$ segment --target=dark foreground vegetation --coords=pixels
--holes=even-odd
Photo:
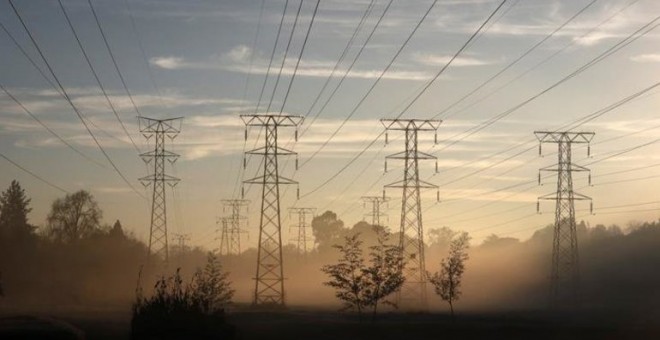
[[[493,235],[481,244],[468,247],[469,258],[464,267],[455,266],[461,274],[460,300],[451,299],[457,317],[450,317],[448,300],[430,292],[430,314],[404,314],[385,303],[381,288],[363,296],[379,303],[366,302],[370,312],[377,306],[379,316],[360,318],[354,310],[337,311],[342,308],[333,288],[322,284],[330,278],[320,270],[325,266],[335,264],[342,255],[334,246],[357,234],[365,257],[361,271],[367,283],[381,282],[385,288],[391,283],[375,280],[382,277],[381,264],[398,258],[385,256],[389,244],[378,240],[384,229],[364,222],[347,225],[333,212],[325,212],[313,219],[314,249],[303,257],[290,244],[284,247],[286,301],[289,308],[277,313],[253,310],[250,305],[257,250],[250,248],[237,255],[225,255],[209,258],[205,249],[171,246],[169,269],[163,273],[146,267],[139,276],[148,248],[111,216],[105,216],[113,225],[104,223],[103,212],[89,192],[82,191],[64,196],[54,202],[46,220],[35,224],[28,220],[31,209],[30,199],[17,182],[13,182],[0,196],[0,339],[12,338],[103,339],[127,339],[132,337],[155,338],[185,334],[183,338],[289,339],[437,339],[441,338],[572,339],[659,339],[660,311],[660,221],[632,223],[626,226],[578,224],[581,271],[580,307],[547,314],[548,281],[553,227],[542,228],[526,241]],[[445,261],[458,234],[448,228],[428,225],[426,246],[427,270],[437,274],[438,282],[446,281],[453,262]],[[144,289],[136,296],[136,283]],[[390,240],[397,240],[399,235],[393,231]],[[237,304],[225,305],[231,297]],[[223,294],[236,290],[234,296]]]

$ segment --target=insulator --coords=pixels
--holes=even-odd
[[[298,140],[298,129],[296,129],[295,132],[294,136],[296,143]]]
[[[298,170],[299,168],[299,160],[297,156],[296,155],[295,164],[295,169]]]
[[[434,135],[434,144],[438,144],[437,131],[436,131]]]
[[[540,201],[537,200],[536,210],[538,214],[539,212],[540,214]]]
[[[247,140],[248,134],[247,127],[244,131],[244,140]]]
[[[589,173],[588,178],[588,183],[590,187],[592,184],[592,177],[591,173]]]
[[[241,190],[241,197],[243,200],[245,193],[244,188],[242,185]]]
[[[591,155],[590,149],[591,150],[590,144],[588,144],[587,149],[587,156],[590,157]]]
[[[542,145],[543,144],[539,143],[539,146],[538,151],[540,157],[542,154]]]
[[[385,135],[385,143],[387,146],[388,142],[388,133],[386,130]]]
[[[384,165],[384,171],[386,174],[388,170],[387,167],[387,160],[385,160]]]
[[[247,160],[245,156],[243,158],[243,166],[245,170],[247,165]]]
[[[384,188],[383,190],[383,199],[387,198],[386,197],[386,192]]]
[[[436,193],[437,202],[439,203],[440,202],[440,198],[439,189]]]
[[[438,167],[438,162],[436,159],[435,166],[435,173],[437,174],[439,172]]]
[[[541,185],[541,174],[539,170],[538,177],[538,185]]]
[[[594,215],[593,214],[593,202],[590,202],[590,214]]]
[[[300,198],[300,189],[301,188],[297,187],[297,200],[301,199]]]

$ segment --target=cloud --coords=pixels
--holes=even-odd
[[[165,69],[172,70],[184,68],[187,66],[183,59],[183,58],[169,56],[167,57],[154,57],[150,58],[149,62],[153,65]]]
[[[452,57],[451,55],[441,55],[426,53],[416,53],[413,58],[415,60],[423,64],[435,66],[448,64]],[[458,57],[453,60],[451,65],[456,67],[475,66],[480,66],[492,64],[492,62],[471,57]]]
[[[642,54],[640,55],[632,56],[629,60],[636,62],[643,62],[660,63],[660,54]]]
[[[214,56],[199,60],[190,60],[184,57],[175,56],[152,57],[149,62],[156,67],[168,70],[206,70],[225,71],[256,75],[264,75],[268,73],[270,61],[250,48],[244,45],[239,45],[218,56]],[[280,73],[285,76],[291,76],[295,73],[299,76],[326,78],[333,74],[336,62],[332,60],[318,60],[302,59],[296,71],[297,58],[288,57]],[[383,79],[420,81],[429,80],[432,76],[431,70],[427,67],[424,69],[391,69],[383,75]],[[382,68],[368,69],[355,67],[348,73],[347,78],[375,79],[381,76]],[[444,56],[424,55],[419,55],[416,61],[423,66],[436,66],[442,64]],[[487,62],[472,58],[464,57],[454,61],[455,65],[462,66],[481,65]],[[334,76],[343,75],[347,70],[347,66],[341,66],[335,71]],[[399,67],[411,68],[409,63],[401,63]],[[276,57],[278,67],[282,61]]]

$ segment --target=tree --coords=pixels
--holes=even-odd
[[[82,190],[72,194],[68,194],[63,198],[59,198],[54,201],[50,212],[47,218],[47,234],[54,239],[59,241],[68,243],[77,241],[90,236],[99,231],[102,212],[97,203],[89,192]]]
[[[29,206],[31,199],[27,198],[24,190],[16,180],[13,180],[7,190],[0,195],[0,239],[13,241],[20,240],[24,240],[28,237],[32,236],[35,228],[29,224],[27,219],[27,215],[32,210]]]
[[[313,218],[311,226],[313,235],[315,239],[315,243],[321,248],[327,247],[326,249],[342,235],[344,225],[343,221],[337,219],[337,214],[331,211],[327,211],[320,215]]]
[[[351,236],[345,236],[345,245],[334,245],[333,247],[339,250],[341,256],[337,264],[323,266],[321,270],[325,273],[330,276],[330,280],[323,284],[335,288],[335,296],[346,304],[344,309],[356,309],[361,318],[362,310],[367,306],[369,298],[366,293],[368,285],[368,277],[363,273],[364,265],[361,246],[363,242],[358,239],[359,233]]]
[[[207,262],[204,270],[198,269],[193,276],[191,291],[193,292],[192,297],[203,309],[207,313],[213,313],[222,309],[230,303],[235,291],[231,287],[231,283],[228,279],[229,273],[222,271],[222,267],[218,259],[213,253],[209,252],[207,256]]]
[[[465,270],[465,263],[469,257],[467,253],[470,238],[467,232],[463,232],[453,239],[450,244],[449,256],[441,261],[441,271],[435,273],[431,276],[430,281],[433,285],[436,293],[445,301],[449,303],[452,318],[454,315],[453,303],[458,300],[461,294],[460,287],[462,280],[462,276]]]
[[[119,220],[118,221],[117,219],[112,228],[108,231],[108,235],[113,238],[118,239],[122,239],[126,237],[124,233],[123,228]]]
[[[372,315],[375,320],[378,304],[391,294],[400,288],[404,281],[402,270],[404,265],[404,261],[399,247],[387,243],[391,235],[381,228],[375,230],[378,234],[377,244],[369,247],[369,266],[366,265],[363,257],[362,244],[359,233],[345,237],[345,245],[333,245],[342,255],[337,264],[327,265],[322,268],[323,272],[330,276],[330,281],[323,283],[336,289],[335,296],[346,304],[344,309],[355,309],[361,317],[363,310],[368,307],[372,307]]]
[[[390,239],[391,234],[381,228],[373,228],[377,235],[377,244],[370,247],[370,266],[362,270],[363,273],[367,280],[368,287],[366,292],[367,304],[372,306],[372,318],[375,319],[379,302],[383,300],[388,296],[396,291],[401,287],[405,280],[403,273],[403,268],[405,264],[400,247],[388,243]],[[394,305],[388,301],[383,302]]]

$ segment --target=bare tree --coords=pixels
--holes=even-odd
[[[366,293],[368,285],[367,278],[363,271],[364,267],[364,261],[361,248],[362,242],[358,239],[359,234],[345,237],[345,245],[334,245],[333,247],[339,250],[341,256],[338,263],[323,266],[321,270],[325,273],[330,276],[330,280],[323,283],[336,289],[335,296],[346,304],[344,309],[355,309],[360,317],[364,308],[368,305],[369,298]]]
[[[392,302],[384,300],[385,298],[399,289],[405,280],[402,269],[405,263],[400,247],[388,243],[390,239],[391,234],[381,228],[374,227],[374,230],[377,234],[377,244],[370,247],[369,260],[370,266],[363,269],[363,273],[366,277],[368,281],[367,296],[367,304],[372,306],[372,318],[374,321],[377,313],[378,305],[380,301],[395,306]]]
[[[430,278],[430,282],[434,285],[435,291],[441,298],[449,304],[452,318],[454,315],[453,303],[458,300],[461,294],[460,287],[462,280],[462,276],[465,271],[465,263],[469,257],[467,253],[470,238],[467,232],[462,232],[451,241],[449,249],[449,256],[441,261],[441,266],[440,271],[433,274]]]
[[[72,194],[68,194],[63,198],[56,199],[52,205],[51,211],[47,218],[47,234],[51,237],[59,241],[66,242],[73,242],[90,236],[99,230],[102,216],[102,212],[92,195],[86,191],[82,190]]]

